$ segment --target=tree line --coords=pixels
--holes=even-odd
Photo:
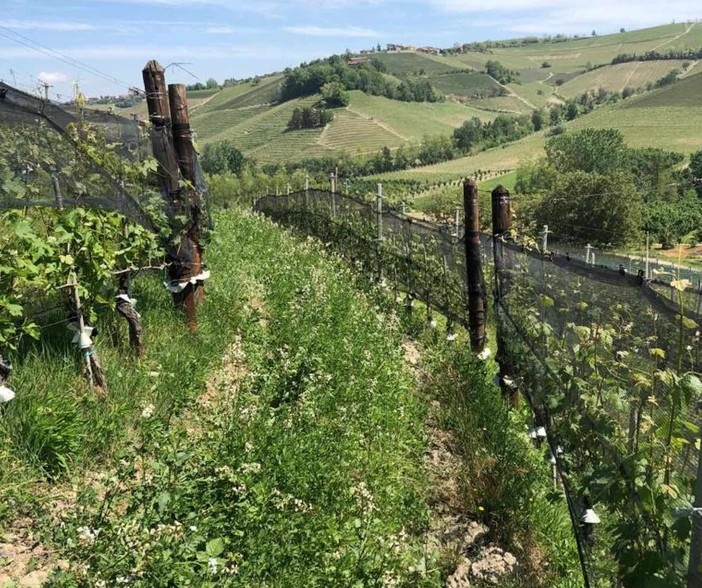
[[[435,102],[445,100],[444,96],[426,80],[418,80],[406,79],[397,84],[383,75],[386,71],[384,63],[375,57],[352,66],[345,56],[336,55],[329,58],[315,61],[285,70],[280,92],[280,98],[282,102],[319,93],[326,84],[338,84],[345,90],[359,90],[369,94],[397,100],[415,102]]]
[[[702,58],[702,47],[698,49],[678,50],[671,50],[663,53],[655,50],[649,50],[642,54],[632,53],[623,53],[619,54],[613,58],[611,64],[614,65],[622,63],[637,61],[681,60],[694,60]]]
[[[545,224],[555,233],[559,241],[583,244],[587,242],[603,247],[642,243],[644,232],[648,233],[666,249],[686,240],[691,243],[702,240],[702,208],[700,201],[702,190],[693,187],[693,178],[702,173],[702,150],[693,155],[690,166],[682,171],[678,168],[685,158],[682,154],[651,148],[632,149],[627,146],[620,131],[612,129],[587,129],[574,133],[567,133],[552,137],[546,143],[544,157],[536,163],[523,166],[518,170],[515,191],[522,196],[520,215],[536,232]]]

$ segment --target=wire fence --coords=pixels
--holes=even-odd
[[[684,586],[691,518],[697,523],[691,504],[698,459],[695,445],[699,429],[696,408],[702,392],[694,373],[700,363],[700,291],[672,279],[646,280],[636,268],[617,263],[601,264],[568,252],[543,251],[541,238],[530,239],[512,234],[506,239],[481,238],[485,274],[494,282],[498,353],[503,384],[519,389],[529,404],[534,424],[528,435],[542,448],[567,499],[581,556],[585,586],[611,586],[617,577],[626,586],[638,586],[640,578],[655,578],[661,586]],[[284,196],[264,196],[253,207],[280,224],[290,226],[332,245],[352,263],[393,288],[409,309],[415,299],[434,309],[447,317],[449,340],[456,323],[468,327],[465,241],[462,225],[425,222],[383,207],[382,197],[373,202],[323,190],[310,189]]]

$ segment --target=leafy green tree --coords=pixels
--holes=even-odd
[[[485,72],[490,76],[502,84],[506,84],[517,81],[518,73],[507,68],[499,62],[495,60],[488,60],[485,65]]]
[[[557,175],[553,184],[534,210],[534,216],[538,225],[548,224],[558,235],[560,240],[582,243],[587,242],[600,246],[621,246],[639,240],[644,211],[642,198],[637,191],[629,173],[620,171],[601,173],[578,171],[568,171]]]
[[[453,131],[453,140],[456,147],[464,152],[468,152],[474,146],[483,140],[483,122],[478,118],[473,116],[473,118],[465,122],[458,128]]]
[[[702,149],[692,154],[690,158],[689,172],[692,178],[702,179]],[[695,188],[699,197],[702,197],[702,185],[696,185]]]
[[[673,201],[659,201],[655,202],[647,208],[646,226],[656,241],[660,242],[664,249],[670,249],[683,242],[684,238],[697,230],[702,224],[702,214],[696,194],[688,191],[684,196]]]
[[[202,161],[202,167],[205,172],[211,174],[216,174],[231,173],[236,175],[240,174],[244,166],[244,156],[232,140],[225,140],[220,142],[207,144],[204,149]]]
[[[543,129],[546,125],[546,115],[544,109],[539,109],[532,112],[531,118],[534,129],[537,132]]]
[[[322,98],[326,107],[329,108],[346,107],[350,102],[350,97],[348,93],[340,82],[330,82],[322,86],[321,91]]]
[[[566,102],[565,116],[568,121],[574,120],[578,117],[579,113],[578,104],[573,100],[571,99]]]
[[[621,132],[614,129],[593,129],[589,128],[575,133],[566,133],[549,139],[545,147],[548,164],[560,173],[578,171],[590,173],[605,173],[615,170],[624,169],[626,162],[627,149]]]

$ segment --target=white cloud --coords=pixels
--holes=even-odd
[[[443,12],[478,16],[490,13],[494,20],[491,25],[500,30],[523,34],[556,33],[589,33],[594,27],[615,28],[622,26],[629,28],[641,28],[669,23],[674,19],[678,21],[692,20],[700,17],[700,9],[696,0],[669,0],[662,4],[659,0],[620,0],[616,2],[609,0],[571,0],[567,2],[556,0],[494,0],[488,4],[478,0],[426,0],[433,6]]]
[[[37,79],[41,82],[48,84],[52,84],[65,82],[69,80],[69,76],[62,72],[42,72],[38,74]]]
[[[91,24],[79,22],[61,21],[18,20],[0,20],[0,26],[10,29],[17,30],[38,30],[64,32],[92,31],[99,28]]]
[[[323,27],[308,25],[306,26],[294,26],[284,28],[288,32],[301,35],[321,37],[363,38],[377,38],[382,34],[374,30],[360,27]]]

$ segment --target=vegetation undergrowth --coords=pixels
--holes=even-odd
[[[47,513],[42,519],[46,537],[70,563],[70,568],[56,573],[49,586],[215,586],[438,586],[439,572],[432,553],[426,553],[422,537],[428,518],[420,469],[424,443],[425,408],[404,368],[400,329],[355,289],[352,273],[326,258],[313,243],[299,242],[262,220],[237,212],[221,215],[218,235],[207,256],[214,273],[200,317],[200,335],[189,335],[150,279],[138,283],[147,338],[148,360],[128,364],[117,347],[100,346],[112,388],[105,398],[97,398],[71,375],[70,353],[53,347],[50,338],[24,362],[13,383],[25,398],[7,409],[2,418],[3,435],[14,459],[44,465],[46,443],[28,444],[21,438],[45,419],[44,434],[54,444],[65,467],[87,466],[94,455],[112,456],[81,487],[77,500],[56,521]],[[206,385],[210,368],[227,347],[231,347],[220,374]]]
[[[520,563],[515,577],[504,580],[504,586],[541,586],[568,588],[583,585],[575,540],[564,496],[560,488],[554,488],[550,468],[543,450],[536,449],[526,433],[532,422],[528,405],[522,401],[519,410],[512,410],[495,383],[496,365],[492,360],[482,361],[471,352],[467,334],[459,328],[458,339],[452,342],[440,335],[444,326],[442,317],[433,316],[438,323],[435,328],[428,327],[423,312],[424,306],[418,303],[414,313],[402,315],[403,327],[422,344],[423,389],[428,396],[440,403],[438,427],[453,434],[454,452],[459,456],[462,467],[458,482],[459,498],[467,517],[487,525],[491,541],[517,554]],[[487,338],[494,341],[494,332]]]
[[[462,337],[450,344],[417,315],[399,317],[388,296],[368,300],[366,279],[332,258],[314,241],[303,242],[258,219],[234,210],[221,215],[218,234],[207,255],[214,272],[200,316],[200,334],[189,335],[155,279],[143,278],[134,285],[144,320],[148,358],[128,360],[122,324],[109,314],[100,317],[99,349],[110,381],[110,393],[98,398],[79,377],[80,365],[61,326],[45,330],[40,347],[29,347],[12,383],[22,394],[2,414],[3,464],[0,485],[5,525],[22,513],[34,517],[47,543],[55,545],[71,567],[55,574],[49,585],[56,587],[129,585],[138,586],[438,586],[453,569],[425,542],[429,519],[421,457],[425,449],[426,408],[404,366],[400,342],[406,334],[422,341],[425,394],[441,402],[440,426],[452,431],[463,466],[459,488],[466,515],[489,526],[491,540],[512,550],[524,560],[514,585],[577,586],[577,561],[565,509],[550,489],[549,469],[524,435],[526,414],[509,412],[492,380],[492,364],[475,359]],[[72,476],[79,494],[59,511],[41,508],[56,492]],[[48,474],[51,480],[44,490],[36,483]]]

